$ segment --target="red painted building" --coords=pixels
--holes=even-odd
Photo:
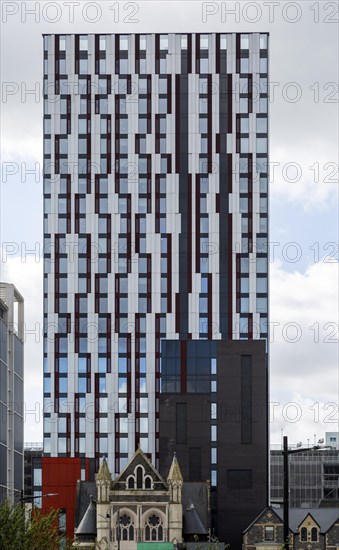
[[[56,508],[61,510],[59,525],[61,530],[64,530],[68,538],[74,539],[74,526],[77,480],[81,480],[81,466],[84,462],[79,458],[42,458],[42,495],[57,493],[56,496],[43,497],[42,502],[42,510],[48,511],[51,508]],[[88,479],[89,468],[87,458],[85,464],[85,478]]]

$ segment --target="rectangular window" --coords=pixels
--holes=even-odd
[[[274,526],[265,526],[264,540],[267,541],[274,541]]]
[[[176,444],[187,444],[187,407],[186,403],[177,403],[176,406]]]
[[[201,448],[199,447],[190,447],[189,450],[189,480],[192,481],[201,481]]]
[[[252,444],[252,357],[249,355],[242,355],[241,358],[241,444]]]

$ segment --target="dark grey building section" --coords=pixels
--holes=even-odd
[[[241,548],[241,533],[268,504],[268,385],[266,343],[262,340],[244,340],[234,341],[213,341],[212,349],[216,357],[210,357],[211,370],[208,376],[209,392],[193,391],[200,386],[187,384],[187,392],[162,392],[160,399],[160,473],[168,471],[171,454],[176,451],[184,481],[211,481],[211,525],[220,540],[231,544],[234,549]],[[199,380],[199,360],[196,364],[196,376]],[[173,388],[181,387],[173,381]]]
[[[40,491],[40,494],[42,490],[41,467],[41,461],[43,453],[43,448],[42,443],[25,443],[24,448],[24,496],[37,496]],[[35,499],[35,504],[37,507],[37,499]]]

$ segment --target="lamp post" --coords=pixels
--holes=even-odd
[[[34,496],[32,495],[28,495],[24,496],[23,492],[23,488],[21,491],[20,502],[23,507],[24,502],[42,498],[45,497],[50,497],[57,496],[60,494],[58,493],[50,493],[39,495]]]
[[[120,550],[121,531],[120,522],[120,510],[118,507],[117,511],[117,515],[116,530],[117,549],[118,550]]]
[[[284,479],[283,488],[283,528],[284,550],[289,550],[289,467],[288,456],[291,454],[314,451],[319,450],[330,448],[329,446],[314,445],[313,447],[292,449],[288,450],[288,437],[284,435],[283,440],[283,481]]]

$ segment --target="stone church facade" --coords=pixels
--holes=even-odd
[[[113,482],[106,460],[104,458],[96,478],[96,506],[90,504],[76,532],[75,547],[90,548],[95,541],[103,548],[109,549],[134,550],[139,542],[160,543],[168,542],[173,543],[182,543],[183,523],[182,490],[183,480],[178,462],[174,455],[166,482],[139,447],[125,468]]]

